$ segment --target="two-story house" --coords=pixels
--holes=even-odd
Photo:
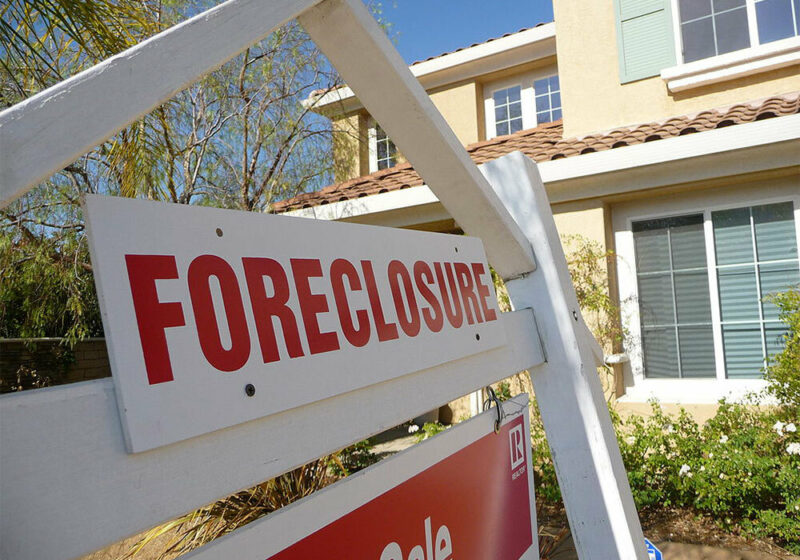
[[[586,236],[618,255],[608,270],[610,292],[617,298],[628,335],[614,377],[614,393],[629,411],[641,410],[649,398],[688,407],[703,416],[720,397],[762,388],[761,371],[767,356],[777,351],[784,327],[766,296],[800,282],[800,0],[614,0],[587,2],[554,0],[555,21],[419,62],[410,67],[476,163],[482,163],[519,149],[538,163],[560,233]],[[356,132],[339,149],[342,159],[338,184],[276,204],[274,210],[302,216],[456,233],[460,229],[347,87],[316,101],[336,125]]]

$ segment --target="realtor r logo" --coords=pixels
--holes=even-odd
[[[525,458],[523,443],[523,426],[520,424],[510,430],[509,435],[510,449],[511,469],[513,470],[524,462]]]

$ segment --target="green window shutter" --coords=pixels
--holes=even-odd
[[[658,75],[663,68],[675,65],[673,25],[670,0],[614,0],[619,61],[620,81],[624,83]]]

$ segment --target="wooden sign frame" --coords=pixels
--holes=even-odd
[[[508,346],[407,375],[372,388],[368,397],[356,391],[146,453],[127,455],[111,381],[103,380],[0,397],[0,557],[36,560],[80,556],[349,444],[470,391],[524,369],[530,370],[579,557],[648,560],[642,532],[595,367],[603,355],[582,319],[545,191],[534,162],[517,153],[483,165],[483,176],[360,0],[275,0],[266,9],[262,0],[230,0],[0,113],[0,205],[5,206],[50,175],[295,16],[465,232],[482,240],[490,263],[505,281],[515,313],[503,315]],[[308,406],[314,413],[337,422],[309,423]]]

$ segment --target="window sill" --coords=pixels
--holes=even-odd
[[[794,65],[800,63],[800,36],[785,39],[771,43],[685,64],[662,70],[661,78],[666,82],[669,92],[680,92]]]
[[[634,386],[626,388],[626,394],[619,398],[619,402],[642,403],[655,399],[661,403],[680,404],[714,404],[723,398],[730,400],[742,400],[748,393],[762,391],[766,386],[766,382],[760,379],[720,380],[713,378],[707,379],[646,379],[638,380]]]

